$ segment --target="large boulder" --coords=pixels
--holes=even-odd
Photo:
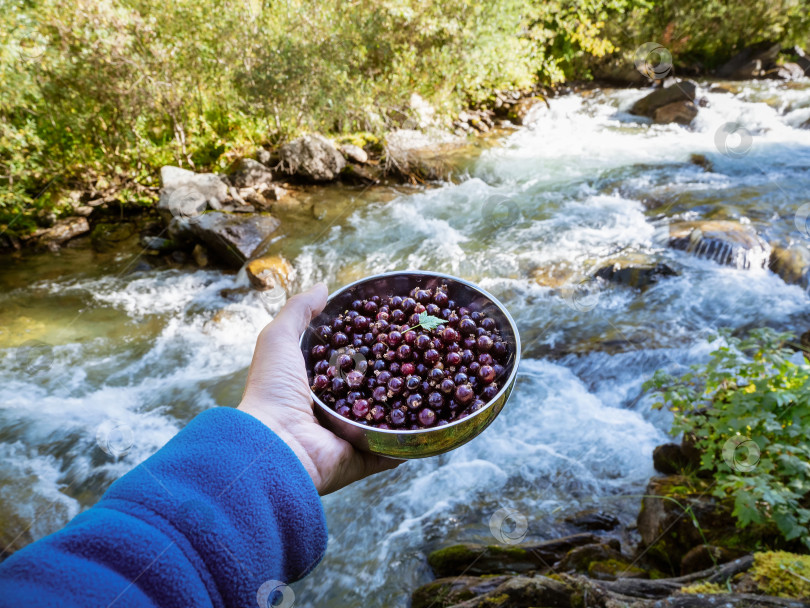
[[[211,212],[188,219],[188,226],[192,234],[201,241],[224,262],[236,268],[241,267],[263,241],[278,228],[280,221],[274,217],[266,214],[230,214],[218,212]]]
[[[280,150],[281,162],[280,167],[282,171],[313,181],[330,181],[336,179],[346,165],[345,159],[330,140],[318,134],[310,134],[283,145]]]
[[[675,103],[688,101],[694,103],[696,97],[697,87],[696,83],[690,80],[683,80],[673,83],[668,86],[655,89],[654,91],[634,103],[630,110],[631,114],[654,118],[656,110]]]
[[[272,172],[264,165],[256,160],[248,158],[242,158],[233,165],[229,178],[232,185],[237,188],[255,188],[260,184],[265,184],[272,181]]]
[[[668,231],[668,245],[672,248],[685,251],[698,257],[712,260],[720,264],[741,269],[764,268],[768,263],[771,247],[760,237],[752,226],[733,221],[713,220],[692,222],[678,222],[670,225]]]
[[[781,44],[764,43],[744,49],[729,60],[716,71],[717,76],[734,80],[744,80],[763,76],[765,72],[774,62],[781,49]]]
[[[229,198],[228,185],[217,175],[212,173],[198,174],[188,170],[172,166],[164,166],[161,170],[161,190],[157,209],[167,223],[174,217],[187,218],[199,215],[209,207],[213,209],[219,209],[222,203]]]

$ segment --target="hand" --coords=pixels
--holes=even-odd
[[[402,462],[360,451],[321,426],[315,418],[304,359],[299,346],[300,336],[314,317],[322,311],[326,302],[327,290],[325,284],[319,283],[309,290],[290,299],[272,322],[263,329],[258,338],[245,389],[239,409],[256,417],[277,434],[295,453],[310,475],[320,495],[325,495],[369,475],[398,466]]]

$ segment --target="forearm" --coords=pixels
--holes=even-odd
[[[248,414],[228,408],[218,408],[201,414],[159,452],[112,485],[96,506],[79,516],[60,531],[11,556],[0,567],[0,605],[19,606],[51,605],[57,599],[61,606],[255,606],[257,591],[266,580],[290,582],[303,576],[316,565],[326,547],[326,528],[320,500],[308,474],[291,450],[263,424]]]

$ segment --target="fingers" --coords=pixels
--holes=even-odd
[[[286,334],[297,341],[312,319],[323,310],[326,303],[327,293],[327,286],[322,283],[318,283],[307,291],[295,296],[288,301],[276,317],[269,327],[274,331]]]

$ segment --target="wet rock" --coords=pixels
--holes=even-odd
[[[621,523],[614,515],[595,509],[587,509],[566,517],[564,521],[581,529],[592,531],[599,530],[608,531],[613,529]]]
[[[709,220],[693,222],[679,222],[670,225],[668,231],[668,245],[673,248],[684,251],[701,258],[712,260],[720,264],[741,269],[764,268],[768,262],[770,253],[770,246],[760,237],[752,226],[732,221]]]
[[[158,251],[169,251],[175,248],[175,243],[169,239],[156,236],[149,236],[143,235],[140,240],[140,244],[145,248]]]
[[[188,224],[192,233],[214,253],[226,263],[237,268],[241,267],[263,240],[276,230],[280,223],[275,217],[263,214],[247,215],[240,215],[217,212],[212,212],[189,219]]]
[[[229,176],[230,183],[237,188],[254,188],[260,184],[267,183],[272,181],[272,172],[259,161],[248,158],[243,158],[235,163]]]
[[[509,576],[487,576],[483,577],[467,576],[457,576],[438,579],[416,589],[412,595],[411,602],[411,608],[445,608],[481,595],[491,592],[503,583],[508,580]]]
[[[710,541],[717,545],[716,539],[739,537],[730,507],[711,496],[708,482],[697,486],[690,485],[689,479],[679,474],[666,477],[654,477],[649,482],[637,521],[639,532],[648,557],[673,572],[679,572],[682,558],[694,547]],[[693,516],[698,525],[693,524]]]
[[[507,114],[508,119],[515,124],[520,125],[528,124],[531,117],[531,112],[538,104],[542,103],[548,106],[547,100],[541,96],[533,96],[535,97],[525,98],[520,100],[511,106]]]
[[[699,464],[699,456],[697,462],[694,462],[692,458],[682,450],[682,444],[668,443],[656,447],[653,452],[653,462],[655,470],[663,474],[675,474],[682,473],[690,469],[696,469]]]
[[[800,80],[805,77],[805,70],[798,63],[786,62],[786,63],[779,65],[765,71],[763,77],[788,81]]]
[[[546,569],[564,556],[574,547],[599,542],[599,537],[589,533],[582,533],[534,544],[523,543],[519,546],[508,546],[469,544],[456,545],[432,552],[428,557],[428,563],[438,576],[448,576],[464,574],[475,575],[483,574],[518,573]]]
[[[281,256],[269,256],[254,259],[249,261],[246,265],[246,273],[251,284],[257,289],[263,291],[272,289],[279,285],[288,289],[295,277],[295,271],[293,267],[286,259]]]
[[[530,273],[531,279],[539,285],[554,288],[559,288],[569,283],[575,274],[576,270],[566,263],[533,269]]]
[[[663,106],[655,110],[653,114],[653,122],[657,124],[665,124],[674,123],[684,125],[689,125],[698,113],[698,108],[692,101],[678,101]]]
[[[358,165],[353,163],[348,163],[341,174],[341,178],[346,181],[362,184],[374,184],[379,182],[380,172],[375,167]]]
[[[216,208],[229,198],[228,186],[218,175],[210,173],[198,174],[188,170],[172,166],[164,166],[161,170],[161,185],[160,197],[157,208],[167,223],[174,217],[192,217],[200,214],[209,206]]]
[[[194,260],[198,267],[203,268],[207,267],[209,264],[209,257],[206,248],[202,245],[198,243],[194,247],[192,252],[192,256]]]
[[[594,276],[601,279],[638,288],[644,288],[656,282],[663,277],[674,276],[678,274],[664,263],[658,263],[646,256],[638,254],[626,254],[620,258],[610,261],[604,266],[597,270]]]
[[[286,172],[313,181],[330,181],[336,179],[345,166],[346,162],[341,154],[329,140],[318,134],[310,134],[283,145],[280,150],[281,160],[280,169]]]
[[[785,248],[779,247],[774,247],[769,258],[769,268],[787,283],[799,285],[805,289],[810,288],[810,250],[804,246],[799,244],[792,244]]]
[[[39,229],[30,235],[24,237],[24,240],[32,239],[38,247],[44,247],[55,253],[65,243],[74,238],[90,231],[88,220],[84,217],[70,217],[56,221],[51,227]]]
[[[694,153],[690,155],[689,162],[702,168],[708,172],[712,172],[714,168],[712,163],[705,155],[701,154],[696,154]]]
[[[587,572],[590,564],[595,561],[616,560],[624,561],[625,559],[619,550],[620,546],[618,540],[611,539],[607,542],[599,542],[577,547],[571,550],[559,561],[555,567],[558,571],[579,572]]]
[[[620,579],[644,579],[649,578],[649,573],[645,570],[623,559],[609,559],[607,560],[594,561],[589,564],[587,572],[589,577],[598,580],[614,581]]]
[[[730,59],[717,70],[717,76],[734,80],[743,80],[760,77],[769,66],[773,64],[781,48],[781,44],[763,43],[745,49]]]
[[[697,86],[695,82],[688,80],[683,80],[664,87],[655,89],[654,91],[636,102],[630,109],[631,114],[654,118],[655,111],[671,104],[688,101],[693,103],[695,101]]]
[[[368,162],[368,155],[361,147],[351,144],[345,144],[340,146],[340,151],[348,162],[359,164],[364,164]]]
[[[554,608],[570,608],[572,597],[575,591],[573,587],[548,577],[542,576],[527,577],[523,576],[511,577],[491,591],[463,602],[455,604],[455,608],[491,608],[497,606],[513,608],[529,608],[533,607]]]
[[[690,574],[711,568],[717,565],[731,561],[741,556],[744,553],[737,551],[733,551],[726,548],[707,544],[702,544],[692,548],[681,558],[680,571],[682,575]]]
[[[90,236],[91,244],[94,249],[99,252],[107,252],[115,249],[127,240],[135,235],[136,231],[135,225],[129,222],[124,222],[108,223],[99,223],[94,226]]]

